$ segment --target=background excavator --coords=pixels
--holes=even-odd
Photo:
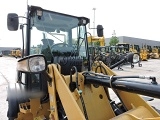
[[[28,6],[27,15],[27,24],[24,24],[26,28],[27,32],[26,36],[25,57],[21,58],[17,63],[17,78],[15,84],[9,84],[8,89],[7,87],[8,93],[7,99],[8,103],[8,115],[9,120],[87,120],[141,120],[139,119],[148,120],[160,120],[160,115],[156,109],[148,104],[140,95],[143,95],[153,97],[160,98],[160,85],[156,82],[156,78],[151,76],[147,77],[139,75],[135,76],[119,76],[111,70],[125,61],[132,61],[136,62],[140,59],[134,57],[134,53],[129,53],[119,62],[109,67],[105,65],[102,61],[91,61],[88,47],[87,32],[87,26],[91,20],[85,17],[79,17],[47,10],[37,6]],[[30,54],[31,46],[39,46],[43,42],[36,37],[43,34],[42,33],[46,34],[46,39],[54,39],[54,44],[51,45],[48,41],[48,47],[44,49],[41,46],[43,54]],[[14,13],[9,13],[7,19],[8,29],[11,31],[16,31],[19,27],[19,16]],[[96,29],[99,37],[103,36],[103,25],[98,25]],[[115,94],[119,102],[113,100],[110,90],[112,90]],[[45,57],[45,52],[47,52],[52,57]],[[148,82],[144,82],[138,79],[149,79]],[[139,82],[132,80],[133,79],[139,80]]]

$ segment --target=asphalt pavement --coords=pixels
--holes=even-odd
[[[7,120],[7,105],[8,107],[6,99],[7,94],[6,90],[8,89],[6,89],[9,82],[11,82],[9,83],[15,82],[15,77],[16,73],[15,75],[16,71],[15,72],[16,68],[16,63],[18,59],[10,57],[8,57],[2,56],[4,57],[0,57],[0,100],[1,98],[0,105],[0,112],[1,120]]]

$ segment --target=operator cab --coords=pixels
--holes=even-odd
[[[72,65],[77,67],[79,72],[80,72],[85,69],[86,69],[83,63],[86,62],[87,58],[86,47],[86,24],[88,24],[89,20],[88,18],[72,16],[50,11],[42,10],[41,8],[41,10],[43,14],[38,16],[34,14],[37,14],[37,11],[35,9],[31,9],[31,23],[32,27],[31,34],[31,45],[30,50],[34,50],[32,46],[34,46],[34,49],[38,49],[38,51],[32,53],[36,54],[40,54],[40,53],[44,54],[46,58],[48,63],[51,63],[60,64],[61,68],[61,73],[65,75],[69,75],[69,70],[71,66]],[[37,33],[39,36],[43,36],[43,39],[37,38]],[[32,6],[31,8],[37,8],[33,6]]]

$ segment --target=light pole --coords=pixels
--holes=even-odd
[[[116,37],[116,33],[114,29],[112,35],[114,37]]]
[[[95,12],[96,8],[93,8],[94,13],[93,24],[93,36],[95,36]]]

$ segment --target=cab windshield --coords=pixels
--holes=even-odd
[[[84,57],[86,57],[85,46],[86,33],[86,29],[85,25],[80,25],[79,22],[79,18],[77,17],[67,15],[54,12],[47,11],[43,10],[43,14],[42,16],[32,15],[31,20],[31,35],[30,50],[30,54],[44,54],[48,62],[49,61],[50,61],[53,56],[58,55],[65,55],[69,56],[74,55],[78,55]]]

